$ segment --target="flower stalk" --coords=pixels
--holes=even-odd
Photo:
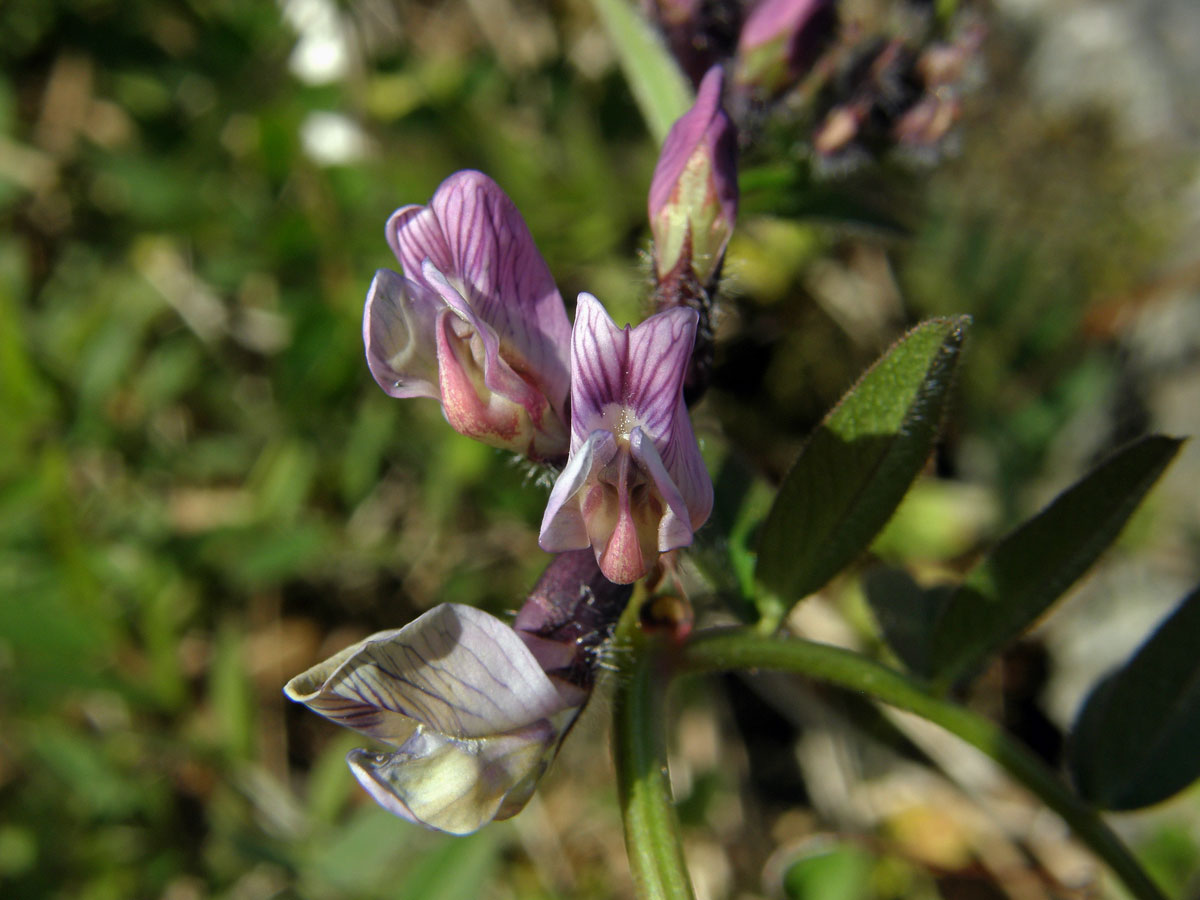
[[[650,639],[641,634],[634,603],[619,625],[616,640],[625,661],[614,697],[613,751],[628,855],[639,897],[649,900],[691,900],[694,896],[685,861],[668,774],[666,745],[665,714],[669,659],[662,652],[666,645],[661,639]]]

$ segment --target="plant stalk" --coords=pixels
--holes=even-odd
[[[765,637],[743,628],[701,633],[682,648],[679,661],[686,672],[698,673],[760,668],[793,672],[860,692],[879,701],[916,714],[936,724],[983,752],[1064,819],[1080,840],[1105,862],[1137,900],[1168,900],[1122,842],[1093,809],[1077,798],[1051,769],[993,723],[959,705],[932,696],[916,682],[901,673],[851,651],[798,638]]]

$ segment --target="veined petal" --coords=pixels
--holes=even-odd
[[[607,579],[618,584],[631,584],[646,573],[649,561],[656,557],[657,526],[661,516],[661,501],[641,487],[638,503],[631,498],[635,481],[640,480],[628,449],[620,449],[615,463],[601,476],[605,483],[590,486],[581,504],[598,566]],[[640,429],[634,428],[631,438],[640,435]]]
[[[669,439],[673,421],[677,416],[683,383],[691,358],[698,319],[697,311],[689,308],[677,307],[649,317],[635,328],[630,335],[626,383],[626,404],[635,412],[638,423],[661,451]],[[682,416],[687,417],[686,408]]]
[[[442,604],[400,629],[376,634],[297,677],[284,688],[288,696],[327,718],[393,744],[399,736],[408,737],[398,715],[446,736],[461,739],[479,738],[517,730],[541,719],[552,717],[564,709],[565,701],[518,635],[501,621],[481,610],[457,604]]]
[[[700,83],[695,104],[674,123],[665,141],[652,180],[648,200],[648,213],[654,240],[654,260],[656,276],[661,280],[684,262],[703,283],[718,271],[735,222],[738,202],[736,129],[720,104],[724,74],[719,66],[713,66]],[[690,255],[684,259],[684,249],[690,250]]]
[[[670,438],[660,452],[663,464],[680,493],[689,512],[691,528],[694,532],[702,526],[711,513],[714,500],[713,484],[702,456],[688,414],[686,404],[680,396]]]
[[[442,273],[427,260],[422,269],[423,277],[427,283],[433,287],[441,298],[471,330],[481,343],[483,349],[482,362],[483,381],[488,390],[501,395],[532,411],[547,405],[547,398],[534,386],[520,377],[501,355],[500,340],[494,328],[482,319]],[[446,331],[445,322],[439,320],[441,327],[434,330],[439,344]],[[443,353],[439,348],[439,361]]]
[[[454,262],[441,225],[434,211],[428,207],[410,204],[395,211],[388,220],[385,230],[386,239],[408,277],[414,280],[420,280],[423,262],[428,259],[441,271],[453,271]]]
[[[616,441],[611,432],[598,429],[590,435],[578,449],[573,450],[566,466],[556,481],[547,504],[539,535],[539,544],[545,551],[554,552],[583,549],[591,546],[588,530],[577,496],[587,483],[596,481],[598,471],[610,464],[618,452]]]
[[[664,141],[653,175],[648,195],[649,218],[652,222],[671,201],[671,195],[697,147],[703,143],[716,118],[722,114],[720,104],[724,79],[723,70],[715,65],[705,75],[700,84],[693,106],[674,122]]]
[[[625,375],[629,358],[630,330],[617,327],[599,300],[589,293],[579,294],[571,343],[571,401],[572,405],[571,438],[572,453],[586,441],[595,429],[607,427],[605,417],[606,407],[624,401]]]
[[[376,274],[369,289],[364,309],[363,336],[367,362],[372,375],[383,390],[393,397],[439,397],[436,351],[434,345],[434,318],[443,304],[424,286],[405,279],[393,271],[381,269]]]
[[[388,706],[377,702],[377,676],[369,668],[368,660],[376,654],[375,645],[385,645],[391,641],[403,640],[401,628],[377,633],[349,647],[291,679],[284,687],[284,693],[290,700],[300,703],[333,722],[384,742],[399,746],[411,736],[418,723],[395,704]],[[355,674],[361,668],[364,675]]]
[[[561,458],[568,450],[569,442],[566,428],[540,389],[520,376],[501,353],[499,340],[494,330],[477,315],[445,277],[427,261],[423,271],[426,281],[434,286],[446,304],[434,326],[440,393],[444,413],[449,423],[459,432],[494,446],[523,454],[535,460]]]
[[[451,175],[439,186],[428,207],[406,207],[393,215],[388,228],[389,240],[409,275],[415,278],[426,258],[460,287],[471,308],[500,335],[503,350],[513,367],[538,385],[560,416],[564,413],[569,380],[568,351],[571,326],[553,278],[516,206],[493,180],[482,173],[468,170]]]
[[[357,779],[382,807],[409,821],[453,834],[468,834],[496,819],[508,818],[523,808],[553,756],[575,713],[574,709],[562,727],[543,719],[515,732],[470,741],[451,738],[421,728],[396,753],[379,755],[360,750],[350,751],[346,760]]]
[[[657,531],[657,549],[661,552],[689,545],[692,540],[694,530],[691,523],[691,515],[682,495],[659,455],[652,440],[639,427],[631,433],[630,448],[633,457],[640,469],[648,475],[665,507],[658,522]]]

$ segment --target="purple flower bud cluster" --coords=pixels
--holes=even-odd
[[[727,64],[732,72],[736,91],[742,96],[738,104],[769,101],[782,95],[804,78],[836,35],[838,24],[835,0],[831,0],[648,0],[646,7],[686,75],[697,85],[714,65]]]
[[[960,115],[960,97],[963,71],[980,46],[981,28],[968,26],[950,43],[932,40],[932,19],[902,36],[841,21],[841,5],[834,0],[654,0],[645,5],[683,69],[702,90],[701,75],[709,66],[722,65],[731,73],[727,105],[745,135],[760,133],[771,117],[812,130],[809,141],[819,162],[843,164],[876,156],[895,147],[920,156],[937,155]]]
[[[979,28],[966,28],[954,43],[934,43],[921,50],[900,39],[881,40],[848,51],[848,61],[827,89],[823,104],[825,112],[813,135],[813,147],[818,159],[827,164],[853,162],[896,148],[921,156],[937,156],[960,115],[960,93],[965,71],[978,50],[984,32]]]

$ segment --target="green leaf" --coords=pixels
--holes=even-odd
[[[950,598],[934,627],[932,673],[941,684],[950,684],[977,668],[991,654],[1032,624],[1089,568],[1118,535],[1127,520],[1177,452],[1183,441],[1163,436],[1147,436],[1123,448],[1058,497],[1038,515],[1016,529],[974,567]]]
[[[634,97],[652,135],[661,144],[671,126],[693,103],[692,93],[682,73],[661,40],[629,0],[592,0],[593,7],[608,33]]]
[[[1089,695],[1072,731],[1069,758],[1073,779],[1081,795],[1096,806],[1113,810],[1135,810],[1165,800],[1200,777],[1200,670],[1200,656],[1196,651],[1196,638],[1200,631],[1200,587],[1188,596],[1123,666],[1100,682]]]
[[[949,595],[951,589],[945,585],[923,590],[905,571],[889,568],[880,568],[869,571],[862,580],[866,597],[886,642],[899,659],[916,675],[927,678],[931,673],[931,638],[934,624]]]
[[[817,590],[865,549],[886,523],[927,460],[936,440],[969,317],[934,319],[915,327],[866,373],[818,427],[783,482],[760,536],[757,574],[759,581],[789,604]]]

